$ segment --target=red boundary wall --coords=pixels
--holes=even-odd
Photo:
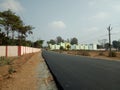
[[[2,47],[0,50],[1,51],[2,49],[3,52],[4,53],[0,52],[0,56],[4,56],[8,57],[15,56],[22,56],[20,55],[31,53],[38,52],[42,49],[38,48],[35,48],[23,46],[13,46],[13,49],[12,46],[3,46]],[[2,48],[4,47],[5,49]],[[12,48],[12,49],[11,50],[11,48]]]

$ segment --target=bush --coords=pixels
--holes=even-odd
[[[112,52],[114,51],[110,52],[109,53],[109,57],[116,57],[116,52]]]
[[[11,66],[8,70],[8,73],[11,74],[16,72],[16,70],[12,67]]]
[[[69,45],[66,46],[67,50],[68,50],[72,47]]]
[[[10,65],[11,63],[10,59],[5,57],[0,57],[0,66],[5,65]]]
[[[60,50],[64,50],[63,46],[60,46]]]

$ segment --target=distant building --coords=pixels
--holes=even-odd
[[[84,44],[80,44],[80,49],[82,50],[86,49],[85,48]]]
[[[90,49],[88,50],[93,50],[93,44],[89,44],[88,48]]]
[[[60,47],[66,48],[64,47],[66,46],[65,43],[61,42],[60,45]]]
[[[75,45],[76,50],[80,50],[80,45]]]
[[[62,41],[59,45],[55,44],[54,45],[50,44],[49,43],[50,50],[59,50],[61,46],[62,48],[63,46],[63,49],[67,50],[68,48],[68,44],[70,48],[68,49],[73,50],[97,50],[97,44],[81,44],[75,45],[77,44],[71,45],[70,43],[66,42],[63,43]]]
[[[71,50],[76,50],[76,45],[74,44],[75,45],[71,45]]]
[[[58,50],[60,49],[60,45],[55,44],[55,49]]]
[[[50,51],[51,50],[55,50],[55,45],[49,44]]]
[[[85,50],[89,50],[89,45],[87,44],[85,44],[84,47]]]

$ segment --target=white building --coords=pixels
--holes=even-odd
[[[50,50],[55,50],[55,45],[49,44]]]
[[[76,45],[76,50],[80,50],[80,45]]]
[[[60,44],[60,48],[62,46],[64,49],[66,45],[65,44],[65,43],[61,42]]]
[[[71,45],[71,50],[76,50],[76,45]]]
[[[93,50],[97,50],[97,44],[93,44]]]
[[[80,44],[80,49],[82,50],[86,49],[85,48],[84,44]]]
[[[84,45],[84,50],[89,50],[89,45],[87,44]]]
[[[60,49],[60,45],[55,44],[55,49],[58,50]]]
[[[89,44],[88,48],[90,49],[88,50],[93,50],[93,44]]]
[[[50,48],[50,50],[59,50],[61,46],[65,49],[68,49],[66,48],[68,44],[69,45],[72,46],[70,48],[70,50],[97,50],[97,44],[83,44],[75,45],[77,44],[71,45],[69,44],[71,43],[64,42],[66,43],[62,43],[61,41],[60,45],[54,44],[56,45],[49,44]]]

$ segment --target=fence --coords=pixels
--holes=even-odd
[[[38,52],[42,49],[29,47],[23,46],[0,46],[0,56],[9,56],[7,57],[16,56],[22,56],[20,55],[31,53]]]

